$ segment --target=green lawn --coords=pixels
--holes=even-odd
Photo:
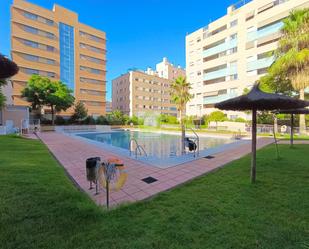
[[[62,169],[39,141],[32,141],[19,138],[1,136],[0,144],[0,248],[75,248],[133,248],[163,248],[187,249],[210,248],[271,248],[294,248],[309,248],[309,146],[297,145],[291,150],[288,145],[280,145],[282,158],[279,162],[275,158],[275,148],[270,146],[258,152],[257,181],[255,185],[250,184],[249,175],[250,158],[246,157],[232,163],[227,167],[168,192],[159,195],[151,200],[120,207],[109,212],[97,206],[84,194],[78,191],[70,181]]]

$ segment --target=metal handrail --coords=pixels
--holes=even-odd
[[[145,150],[142,146],[138,144],[137,140],[135,138],[131,138],[129,144],[130,157],[132,154],[132,146],[131,148],[132,141],[135,142],[136,146],[135,153],[135,158],[137,158],[137,152],[138,150],[141,157],[142,153],[142,151],[147,158],[147,154]]]
[[[199,143],[200,139],[198,135],[193,129],[194,128],[189,128],[194,134],[196,137],[197,147],[195,151],[194,152],[194,157],[197,150],[197,156],[199,156],[200,143],[199,145]]]

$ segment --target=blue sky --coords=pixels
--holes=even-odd
[[[107,99],[111,99],[111,80],[125,72],[130,68],[135,68],[146,69],[148,66],[153,67],[165,56],[173,63],[185,67],[185,35],[194,31],[204,26],[225,14],[227,6],[231,5],[236,1],[230,0],[211,1],[207,0],[29,0],[33,3],[52,10],[53,3],[55,3],[79,13],[79,21],[86,24],[106,32],[107,38],[107,72]],[[0,52],[7,55],[10,55],[10,6],[13,0],[0,0],[0,8],[1,12],[0,17]]]

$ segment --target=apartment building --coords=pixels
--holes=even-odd
[[[106,90],[106,37],[104,32],[83,24],[78,21],[78,14],[62,7],[58,5],[54,5],[53,9],[49,10],[38,6],[23,0],[14,0],[11,10],[11,49],[12,59],[17,63],[20,68],[19,73],[12,78],[13,90],[12,96],[14,105],[28,105],[27,101],[21,98],[21,91],[26,85],[28,80],[33,74],[37,74],[51,78],[53,80],[60,80],[66,84],[72,90],[77,101],[82,101],[88,109],[88,114],[96,116],[105,114]],[[65,113],[70,114],[71,110]]]
[[[227,8],[227,14],[206,26],[186,36],[186,69],[188,81],[193,85],[192,93],[194,97],[187,105],[187,114],[199,116],[210,113],[214,110],[214,104],[242,94],[245,88],[250,89],[259,78],[266,73],[268,68],[274,60],[274,56],[269,56],[270,52],[274,51],[277,47],[280,36],[280,29],[283,25],[282,20],[289,15],[290,11],[296,8],[300,8],[309,7],[309,0],[251,0],[253,1],[240,2]],[[241,116],[246,118],[246,114],[238,112],[226,112],[229,118],[233,119]]]
[[[172,64],[168,62],[167,58],[163,58],[163,62],[156,64],[156,71],[149,68],[146,71],[132,70],[118,77],[112,81],[112,110],[120,110],[124,113],[130,116],[136,115],[137,116],[144,116],[148,114],[164,114],[177,116],[177,107],[172,103],[171,98],[170,84],[179,76],[185,76],[185,70],[179,67],[176,67]]]

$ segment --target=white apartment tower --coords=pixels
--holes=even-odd
[[[283,25],[282,21],[294,8],[304,8],[309,7],[309,0],[250,0],[245,4],[242,2],[228,7],[226,15],[211,23],[207,26],[196,31],[186,36],[186,72],[188,80],[192,85],[192,93],[194,97],[187,105],[187,114],[199,116],[210,113],[214,110],[214,104],[242,94],[245,88],[250,89],[253,85],[267,70],[274,60],[274,57],[269,57],[269,52],[274,51],[276,49],[280,35],[280,29]],[[239,116],[247,117],[244,113],[236,112],[226,112],[229,118],[233,119]]]

